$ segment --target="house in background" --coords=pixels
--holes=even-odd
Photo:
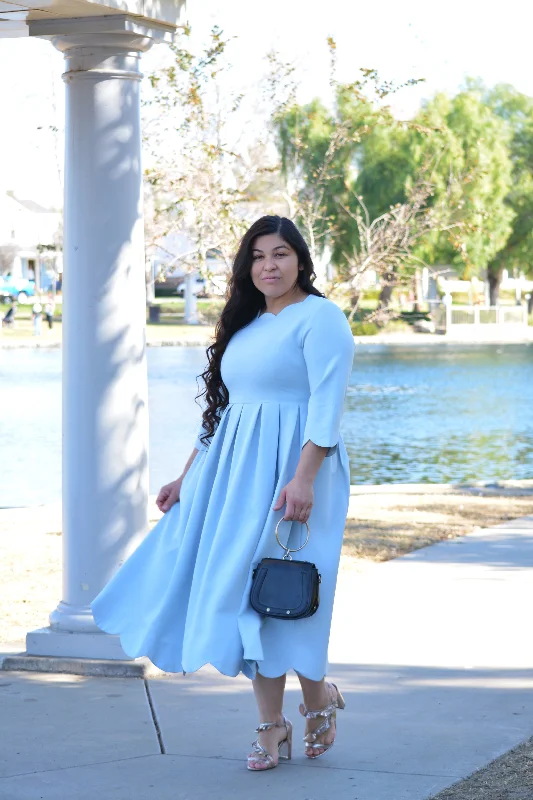
[[[62,221],[62,213],[55,210],[48,209],[31,200],[17,198],[13,192],[0,193],[0,271],[15,278],[24,278],[35,280],[37,290],[45,291],[52,287],[56,276],[62,273],[62,255],[60,242]]]

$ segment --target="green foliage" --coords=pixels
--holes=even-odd
[[[393,318],[386,324],[383,330],[384,333],[412,333],[412,324],[402,318]]]
[[[379,126],[384,124],[393,125],[394,121],[389,109],[380,102],[396,88],[389,82],[381,82],[375,70],[362,69],[360,79],[348,84],[337,84],[332,75],[331,83],[335,90],[335,108],[330,112],[318,98],[303,107],[294,102],[294,92],[290,93],[291,101],[281,104],[273,119],[276,142],[280,154],[282,171],[293,206],[292,215],[305,230],[314,253],[321,253],[327,243],[333,246],[333,262],[341,261],[344,248],[351,249],[353,240],[357,238],[357,227],[350,215],[339,213],[349,200],[361,142]],[[334,73],[335,43],[330,38],[328,42],[332,59],[332,73]]]
[[[376,289],[366,289],[361,297],[360,306],[364,303],[372,305],[374,307],[379,301],[380,291],[377,287]]]
[[[480,92],[470,89],[451,98],[441,93],[428,102],[412,122],[399,129],[396,125],[377,130],[362,143],[361,168],[356,180],[356,192],[363,195],[366,205],[373,215],[383,213],[387,207],[404,201],[408,188],[414,184],[417,175],[424,174],[433,188],[430,206],[447,209],[449,220],[446,230],[429,233],[419,245],[416,254],[421,260],[431,263],[453,263],[464,276],[481,273],[509,237],[513,213],[504,201],[511,185],[511,162],[508,151],[508,134],[504,124],[484,102]]]
[[[533,276],[533,99],[518,92],[514,87],[506,85],[498,85],[491,90],[485,93],[485,101],[506,126],[510,135],[509,149],[512,166],[512,184],[507,194],[505,202],[513,214],[512,229],[508,238],[490,262],[489,269],[495,275],[500,275],[503,268],[521,270]]]
[[[320,100],[316,99],[306,106],[292,105],[284,108],[275,116],[274,123],[275,138],[281,160],[281,168],[292,204],[292,215],[298,224],[306,230],[313,256],[322,251],[328,237],[334,236],[337,228],[338,204],[346,191],[345,187],[349,172],[352,146],[351,133],[347,126],[340,126],[335,118],[325,107]]]
[[[354,336],[372,336],[378,334],[380,331],[380,329],[376,323],[372,322],[366,322],[356,321],[351,323],[350,327]]]
[[[381,100],[392,88],[386,85],[376,90],[377,75],[367,70],[361,81],[336,86],[336,104],[331,112],[318,99],[303,107],[293,105],[283,110],[276,120],[279,147],[284,174],[299,184],[299,199],[312,194],[320,211],[318,226],[323,244],[327,241],[331,248],[334,263],[341,269],[360,245],[361,231],[355,220],[363,202],[370,221],[405,203],[413,189],[421,180],[431,187],[425,206],[439,221],[425,231],[414,249],[413,258],[420,263],[452,263],[463,276],[481,275],[508,243],[522,259],[524,248],[530,246],[527,237],[528,203],[533,194],[524,175],[524,164],[533,162],[533,123],[529,128],[523,124],[514,139],[508,123],[519,112],[501,92],[491,105],[480,86],[472,82],[454,98],[440,92],[424,106],[413,121],[398,122]],[[516,182],[518,164],[521,170],[521,184]],[[373,99],[369,87],[373,81],[375,90]],[[513,99],[523,115],[522,105]],[[323,167],[330,158],[326,173]]]
[[[226,51],[229,39],[215,26],[209,45],[200,53],[191,52],[188,28],[172,48],[173,62],[149,78],[155,93],[146,103],[156,107],[158,120],[165,118],[165,140],[146,134],[156,159],[146,174],[151,189],[154,209],[151,239],[159,240],[169,232],[185,230],[194,239],[197,263],[203,260],[207,248],[216,247],[229,264],[234,246],[247,223],[246,214],[251,207],[255,213],[267,198],[270,209],[289,206],[288,214],[303,228],[314,258],[329,250],[339,278],[357,300],[359,279],[365,269],[375,269],[381,277],[385,295],[401,280],[407,284],[420,264],[453,264],[462,277],[501,275],[503,267],[533,269],[533,101],[508,86],[497,86],[489,91],[478,81],[468,80],[465,89],[453,97],[438,92],[410,122],[397,121],[385,101],[397,87],[381,80],[375,70],[361,70],[356,81],[339,84],[335,78],[336,44],[329,38],[334,96],[332,109],[316,98],[305,105],[297,105],[294,65],[282,63],[274,52],[268,55],[272,74],[266,95],[280,161],[279,173],[268,161],[266,141],[258,142],[254,158],[245,159],[231,148],[234,114],[241,109],[242,95],[229,95],[220,90],[220,77],[228,67]]]

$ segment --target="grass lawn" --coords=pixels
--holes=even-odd
[[[14,327],[2,327],[0,334],[0,347],[2,342],[14,344],[18,342],[25,343],[32,341],[48,345],[53,344],[60,344],[62,339],[61,330],[61,322],[54,320],[53,328],[50,330],[45,320],[42,320],[41,327],[41,336],[36,338],[33,334],[33,325],[30,318],[24,319],[18,314]]]
[[[157,324],[147,324],[147,340],[148,344],[155,344],[161,342],[172,342],[176,341],[185,342],[194,342],[206,346],[211,343],[215,330],[214,326],[206,325],[195,325],[177,324],[170,320],[162,320],[162,322]]]
[[[218,300],[198,300],[198,312],[205,320],[199,325],[189,325],[184,323],[184,301],[180,299],[158,298],[156,304],[161,307],[160,323],[149,323],[147,309],[147,342],[150,344],[170,341],[197,342],[208,345],[214,335],[214,326],[223,304]],[[49,329],[46,321],[42,319],[41,336],[36,338],[33,334],[33,324],[31,318],[31,305],[18,305],[14,327],[3,327],[0,332],[0,342],[13,345],[17,343],[25,344],[33,341],[42,345],[60,344],[62,339],[61,305],[56,310],[53,329]],[[0,315],[3,316],[10,307],[6,304],[0,304]]]
[[[157,298],[155,303],[160,309],[160,321],[156,323],[148,322],[149,314],[147,308],[147,344],[173,343],[192,343],[206,346],[213,341],[216,323],[224,304],[223,298],[199,299],[197,303],[200,325],[188,325],[184,323],[184,300],[180,298]],[[31,316],[32,305],[18,305],[15,325],[11,328],[5,327],[0,330],[0,346],[3,340],[6,345],[16,346],[18,341],[23,345],[32,342],[46,346],[60,344],[62,339],[61,320],[61,303],[56,306],[53,330],[49,330],[45,320],[42,320],[42,332],[39,338],[34,337]],[[421,315],[405,313],[401,319],[391,320],[382,330],[373,324],[368,325],[372,330],[366,330],[364,320],[368,313],[375,309],[377,303],[374,298],[361,300],[360,308],[354,317],[354,334],[381,333],[408,333],[412,331],[412,322]],[[2,318],[9,306],[0,302],[0,314]],[[530,325],[533,325],[533,314],[530,318]]]
[[[194,325],[178,324],[171,319],[162,319],[161,323],[153,324],[148,323],[146,328],[147,334],[147,343],[152,344],[177,341],[184,342],[197,342],[205,345],[209,344],[214,334],[214,326],[206,325]],[[54,321],[53,329],[49,330],[47,325],[43,324],[41,336],[36,338],[33,334],[33,327],[31,321],[18,319],[15,328],[3,328],[0,334],[0,347],[3,341],[8,345],[16,345],[18,341],[22,344],[33,342],[44,345],[59,345],[62,340],[62,322]]]

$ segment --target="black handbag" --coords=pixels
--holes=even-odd
[[[250,595],[250,602],[253,609],[262,616],[288,620],[300,619],[311,616],[316,612],[319,606],[319,588],[321,577],[315,565],[310,562],[293,560],[291,554],[304,548],[309,540],[310,531],[307,522],[307,538],[303,545],[296,549],[290,549],[281,543],[277,530],[283,518],[277,524],[275,533],[278,544],[286,551],[282,559],[263,558],[253,571]]]

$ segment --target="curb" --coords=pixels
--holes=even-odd
[[[9,671],[70,674],[92,677],[138,678],[142,679],[159,677],[167,675],[153,665],[147,658],[143,658],[130,661],[38,656],[21,654],[17,655],[8,655],[0,659],[0,671]]]
[[[524,337],[514,337],[498,339],[483,338],[461,339],[449,339],[444,336],[436,334],[387,334],[372,336],[353,335],[355,345],[367,345],[374,346],[381,345],[402,347],[407,346],[435,346],[458,347],[486,345],[502,346],[507,345],[533,345],[533,331]],[[179,339],[152,341],[146,341],[146,347],[206,347],[214,343],[214,336],[198,339]],[[8,341],[0,339],[0,349],[58,349],[62,347],[62,341],[49,342],[31,340]]]
[[[7,343],[0,340],[0,350],[31,349],[41,349],[46,350],[57,349],[61,349],[63,343],[59,342],[36,342],[30,341],[26,343],[22,341],[16,342],[11,342]],[[147,348],[170,347],[178,346],[181,347],[189,346],[194,347],[206,347],[210,345],[213,340],[170,340],[151,342],[146,342]]]
[[[463,483],[434,484],[430,483],[418,484],[404,484],[400,483],[384,484],[351,484],[350,489],[350,495],[393,494],[441,494],[472,491],[481,493],[522,492],[527,495],[533,493],[533,479],[524,480],[480,481],[474,481]]]

